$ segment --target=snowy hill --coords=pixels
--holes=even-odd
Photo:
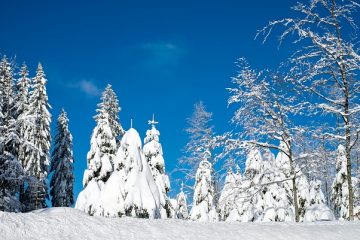
[[[325,239],[329,240],[350,239],[360,239],[360,222],[328,222],[299,224],[291,223],[228,223],[224,222],[210,223],[202,223],[190,221],[176,220],[154,220],[130,218],[114,218],[92,217],[81,211],[70,208],[49,208],[51,209],[40,210],[30,213],[16,213],[0,212],[0,235],[2,240],[25,239],[35,239],[39,240],[46,239],[120,239],[156,239],[158,240],[167,239],[202,239],[210,240],[211,239],[235,239],[248,240],[257,239],[276,240],[289,239],[293,240],[304,239],[314,239],[318,240]]]

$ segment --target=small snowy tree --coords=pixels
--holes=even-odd
[[[186,195],[183,190],[184,185],[183,183],[181,184],[180,193],[177,195],[176,200],[176,205],[175,214],[175,218],[179,219],[183,219],[185,220],[189,218],[189,215],[187,203],[187,199]]]
[[[146,136],[144,140],[144,144],[143,151],[149,165],[155,182],[159,190],[160,196],[161,210],[160,208],[161,218],[173,217],[170,215],[174,211],[168,196],[168,192],[170,191],[170,184],[169,179],[165,172],[165,162],[163,156],[162,147],[159,141],[160,132],[156,129],[155,125],[159,123],[155,121],[153,115],[153,119],[148,123],[151,125],[151,129],[146,131]]]
[[[215,192],[214,187],[212,176],[212,164],[206,159],[209,159],[211,155],[210,152],[206,151],[203,157],[204,160],[200,162],[196,174],[194,190],[193,205],[191,209],[190,218],[191,220],[202,221],[218,221],[218,215],[215,208],[214,200],[214,196]]]
[[[103,114],[106,113],[108,114],[108,119],[111,130],[113,135],[118,143],[119,143],[121,137],[124,133],[124,131],[121,125],[119,118],[119,113],[121,110],[118,99],[116,94],[113,90],[111,85],[109,84],[108,84],[103,92],[101,97],[101,101],[98,105],[98,115],[95,116],[96,121],[99,117],[101,119]]]
[[[329,221],[334,220],[334,216],[332,212],[326,204],[324,195],[321,189],[321,183],[319,180],[315,180],[310,182],[310,194],[309,192],[310,198],[310,202],[305,214],[304,219],[306,221],[311,221],[309,222],[318,221]]]
[[[263,190],[263,202],[264,209],[262,219],[262,221],[268,222],[271,221],[294,221],[294,215],[292,207],[292,197],[288,195],[286,190],[284,186],[287,183],[283,181],[285,177],[281,171],[276,164],[276,160],[274,155],[269,149],[265,149],[263,156],[263,176],[262,180]]]
[[[51,201],[53,207],[69,207],[74,204],[73,187],[74,180],[73,169],[73,162],[74,162],[72,146],[72,136],[68,128],[68,120],[66,112],[63,109],[58,118],[57,123],[57,134],[55,135],[53,151],[51,157],[51,164],[50,171],[53,173],[50,184],[50,193],[52,197]]]
[[[221,192],[221,194],[219,198],[218,207],[220,214],[220,220],[225,221],[228,217],[231,211],[235,208],[236,208],[235,201],[235,193],[237,189],[236,188],[236,178],[231,168],[229,168],[226,176],[224,186]]]
[[[343,145],[339,145],[337,150],[336,169],[336,175],[332,185],[332,189],[331,198],[333,204],[335,216],[339,218],[340,220],[344,220],[349,219],[349,204],[348,206],[349,193],[347,185],[346,156],[346,150]],[[359,199],[358,180],[353,176],[352,181],[355,191],[353,193],[354,203],[359,203]],[[359,205],[355,205],[353,206],[356,211],[354,211],[354,215],[357,216],[359,215]]]

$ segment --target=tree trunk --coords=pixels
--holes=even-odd
[[[349,203],[348,201],[349,206],[348,213],[349,211],[349,216],[348,220],[354,220],[354,214],[353,207],[354,209],[353,190],[352,184],[351,161],[351,138],[350,133],[351,135],[350,128],[348,121],[349,120],[347,116],[346,117],[347,121],[345,126],[346,142],[345,146],[346,154],[346,168],[347,172],[346,176],[347,180],[349,197]],[[348,104],[345,105],[348,106]]]
[[[296,181],[296,176],[295,171],[294,164],[292,156],[291,143],[288,143],[289,151],[290,170],[290,173],[292,177],[293,198],[294,204],[295,217],[295,221],[298,222],[300,221],[299,211],[298,200],[297,190]]]
[[[295,175],[292,180],[293,190],[294,207],[295,209],[295,221],[298,222],[300,221],[299,211],[298,202],[297,189],[296,185],[296,182]]]

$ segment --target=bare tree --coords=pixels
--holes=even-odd
[[[298,223],[300,219],[300,212],[298,204],[299,200],[298,197],[296,180],[299,169],[295,163],[297,151],[297,137],[305,132],[305,128],[295,125],[293,120],[296,115],[302,114],[303,104],[293,95],[287,91],[287,83],[275,76],[269,75],[266,71],[258,72],[252,70],[246,60],[242,58],[237,62],[240,69],[238,75],[232,79],[234,87],[228,89],[231,95],[228,101],[228,105],[236,105],[237,109],[231,121],[242,128],[237,138],[242,139],[243,147],[250,146],[254,146],[268,149],[272,149],[281,152],[287,156],[289,160],[289,170],[286,180],[291,180],[292,187],[293,201],[295,212],[295,219]],[[281,145],[277,145],[278,141],[280,141]],[[232,144],[238,144],[236,141]]]

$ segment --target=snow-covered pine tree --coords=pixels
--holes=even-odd
[[[161,218],[160,209],[160,195],[158,187],[154,180],[148,161],[142,151],[142,146],[140,137],[138,133],[134,128],[130,128],[123,137],[121,143],[123,154],[121,154],[125,160],[125,169],[127,173],[127,179],[125,189],[126,189],[125,208],[126,215],[129,216],[144,218]]]
[[[51,108],[48,102],[48,97],[46,87],[47,80],[46,80],[42,65],[39,62],[35,78],[33,80],[32,92],[30,94],[29,109],[27,113],[30,122],[27,125],[25,137],[29,142],[26,146],[25,160],[23,158],[23,165],[26,175],[29,176],[27,183],[27,187],[24,194],[24,199],[25,211],[28,211],[46,207],[46,198],[48,197],[47,190],[47,181],[49,161],[49,155],[51,137],[50,132],[51,115],[49,109]]]
[[[29,74],[28,69],[25,63],[21,66],[20,77],[17,81],[16,86],[16,90],[17,90],[15,94],[14,112],[15,112],[14,116],[19,122],[19,119],[21,124],[20,124],[22,129],[24,129],[23,125],[27,125],[22,121],[23,117],[23,116],[29,109],[29,96],[30,84],[31,80],[28,76]]]
[[[180,193],[177,195],[176,200],[175,218],[178,219],[183,219],[185,220],[189,218],[189,215],[187,203],[187,198],[185,193],[184,192],[183,187],[184,189],[184,185],[185,184],[181,183]]]
[[[117,148],[117,144],[109,120],[109,116],[106,103],[105,105],[104,98],[101,99],[104,104],[98,104],[99,108],[96,110],[98,114],[94,117],[97,124],[93,131],[90,143],[91,147],[87,155],[87,169],[84,171],[83,182],[84,189],[79,195],[76,202],[75,208],[79,209],[86,212],[91,215],[103,215],[104,213],[100,199],[102,190],[106,181],[109,179],[113,170],[113,162]]]
[[[336,167],[336,175],[334,180],[332,186],[331,200],[333,205],[335,216],[341,220],[349,219],[349,204],[348,206],[349,193],[347,185],[346,157],[346,151],[344,145],[339,145],[337,150]],[[354,206],[354,216],[360,216],[360,209],[359,202],[359,198],[358,179],[352,176],[352,181],[354,192],[353,190]]]
[[[235,194],[237,191],[236,181],[236,177],[230,167],[227,172],[223,189],[222,188],[221,194],[219,198],[218,207],[220,216],[220,220],[225,221],[228,217],[231,211],[236,208],[235,198]]]
[[[238,202],[238,210],[240,217],[240,221],[244,222],[257,221],[261,221],[261,215],[264,211],[262,186],[261,186],[263,175],[263,161],[262,156],[260,152],[257,148],[253,147],[249,152],[246,159],[244,177],[242,180],[242,183],[239,189],[241,197]]]
[[[106,106],[100,104],[101,108],[96,109],[98,113],[95,118],[97,124],[93,131],[90,144],[91,144],[91,148],[87,155],[87,159],[88,169],[85,170],[83,179],[83,183],[84,187],[93,179],[104,182],[109,178],[111,173],[113,170],[113,159],[115,155],[117,149],[116,140],[113,134],[109,120],[108,111],[104,108],[102,108]]]
[[[332,189],[331,200],[333,204],[335,216],[340,219],[347,219],[348,215],[348,207],[347,198],[348,192],[346,189],[346,166],[345,149],[343,145],[339,145],[337,150],[336,167],[336,175],[332,185]]]
[[[52,206],[55,207],[69,207],[74,204],[73,183],[74,185],[73,162],[74,162],[73,153],[72,136],[69,130],[68,125],[69,120],[66,113],[63,108],[57,120],[57,132],[55,136],[54,143],[53,151],[51,157],[51,165],[50,170],[53,174],[51,179],[50,186],[51,190],[50,190]]]
[[[98,115],[95,116],[95,119],[102,118],[102,115],[104,112],[108,114],[108,119],[111,130],[113,135],[118,143],[119,143],[121,138],[124,133],[124,131],[120,122],[119,117],[119,112],[121,111],[121,107],[119,106],[119,102],[116,94],[113,90],[111,85],[109,84],[108,84],[103,92],[101,97],[101,101],[98,105]]]
[[[165,172],[165,162],[163,156],[162,146],[159,140],[160,132],[156,129],[155,125],[159,123],[155,121],[153,114],[153,119],[148,122],[150,126],[151,124],[151,129],[146,131],[146,136],[144,140],[144,144],[143,151],[149,165],[155,182],[158,188],[160,195],[160,199],[161,209],[160,207],[161,218],[171,218],[174,211],[172,205],[168,196],[168,192],[170,191],[170,182],[168,177]]]
[[[28,127],[33,124],[32,121],[33,120],[29,114],[29,103],[30,93],[29,95],[31,80],[28,76],[29,74],[26,64],[24,63],[21,68],[20,77],[17,81],[16,86],[16,91],[14,105],[14,116],[17,122],[17,130],[20,136],[21,141],[18,147],[18,159],[21,163],[24,168],[27,160],[27,156],[28,152],[32,147],[30,136],[27,131]],[[24,195],[24,182],[21,183],[19,197],[21,202],[25,204]]]
[[[215,192],[214,187],[214,183],[212,173],[212,164],[207,160],[211,158],[211,154],[209,151],[205,151],[202,158],[203,159],[199,164],[198,170],[197,170],[196,174],[194,190],[193,203],[190,214],[190,219],[197,221],[218,221],[218,214],[216,211],[214,201],[214,196]]]
[[[310,190],[309,205],[306,210],[305,216],[304,217],[304,221],[312,222],[317,221],[329,221],[334,220],[334,216],[332,212],[328,206],[326,204],[325,198],[323,193],[321,189],[321,183],[319,180],[315,180],[310,182]]]
[[[294,221],[294,215],[293,210],[291,204],[292,199],[291,196],[287,195],[286,189],[284,187],[284,176],[280,170],[276,167],[275,156],[269,149],[265,149],[263,156],[263,176],[262,181],[263,189],[262,187],[264,206],[264,210],[262,214],[262,221],[268,222],[270,221],[274,222],[275,221],[283,222],[284,221]]]
[[[23,171],[21,164],[17,158],[17,148],[20,142],[20,138],[17,129],[16,122],[12,115],[13,99],[12,89],[13,87],[13,79],[12,68],[6,57],[4,56],[0,63],[0,211],[14,211],[16,212],[21,211],[21,204],[17,196],[20,189],[19,189],[22,181]]]

